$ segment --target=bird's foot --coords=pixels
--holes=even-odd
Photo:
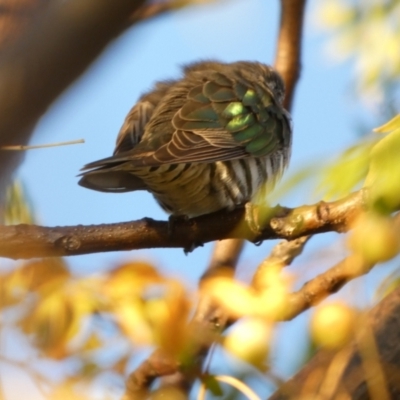
[[[170,238],[173,237],[176,225],[180,222],[187,222],[189,219],[190,218],[186,215],[171,215],[169,216],[168,225],[168,235]]]
[[[191,244],[183,249],[186,256],[187,255],[198,247],[203,247],[204,245],[204,243],[200,242],[192,242]]]
[[[168,235],[171,239],[174,236],[175,232],[176,225],[179,223],[184,223],[190,221],[190,218],[186,215],[170,215],[168,222]],[[196,248],[205,245],[201,242],[197,241],[193,241],[187,246],[183,249],[185,254],[186,255],[196,249]]]

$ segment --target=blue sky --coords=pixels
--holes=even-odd
[[[146,217],[165,220],[167,217],[148,193],[106,194],[85,189],[77,185],[76,175],[83,164],[111,155],[116,136],[125,116],[140,94],[149,89],[154,81],[179,77],[179,66],[200,59],[218,59],[222,61],[251,60],[273,63],[279,18],[278,1],[253,0],[226,0],[217,4],[187,8],[135,26],[110,45],[102,55],[74,85],[60,97],[38,124],[31,144],[49,143],[84,138],[86,144],[28,151],[17,176],[24,182],[40,223],[46,226],[107,223],[134,220]],[[317,0],[308,3],[303,46],[301,78],[297,88],[293,109],[294,135],[292,158],[288,174],[294,173],[305,163],[329,158],[356,140],[356,114],[362,110],[350,90],[352,71],[351,63],[335,64],[324,55],[325,36],[317,31],[311,19]],[[212,245],[208,244],[185,257],[181,249],[161,249],[89,255],[70,258],[68,262],[76,273],[89,274],[104,270],[126,260],[149,260],[167,274],[183,279],[194,288],[210,256]],[[345,246],[337,234],[327,234],[320,238],[313,239],[304,255],[299,258],[291,269],[300,284],[331,265],[346,254]],[[282,339],[277,345],[274,362],[282,374],[290,375],[299,357],[298,350],[306,339],[307,314],[279,327]],[[372,282],[380,281],[387,272],[380,270],[369,275],[344,289],[341,295],[354,298],[353,293],[361,291],[354,304],[370,303]],[[248,243],[239,266],[241,277],[247,277],[269,252],[275,241],[258,247]],[[285,205],[294,206],[315,201],[305,184],[280,202]],[[319,256],[314,254],[320,248]]]

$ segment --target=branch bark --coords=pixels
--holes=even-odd
[[[61,227],[45,227],[30,225],[0,226],[0,256],[16,259],[23,258],[65,256],[103,252],[149,248],[182,248],[189,251],[207,242],[229,238],[241,238],[256,242],[264,240],[280,238],[291,239],[307,235],[331,231],[342,232],[347,231],[358,214],[365,209],[365,191],[361,190],[341,200],[329,203],[322,202],[293,209],[278,207],[271,209],[257,208],[260,224],[264,228],[257,232],[252,231],[244,220],[245,211],[243,208],[228,212],[222,211],[185,221],[174,222],[172,231],[168,222],[157,221],[147,218],[137,221],[113,224]]]
[[[302,35],[304,19],[304,15],[306,0],[281,0],[281,18],[277,49],[275,59],[275,67],[283,77],[286,87],[286,94],[284,103],[285,109],[291,110],[295,87],[300,76],[301,67]]]

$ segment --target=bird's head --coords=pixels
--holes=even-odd
[[[285,95],[285,85],[283,80],[279,73],[275,69],[269,65],[256,62],[239,61],[231,65],[236,65],[240,70],[242,75],[246,78],[252,81],[256,80],[260,85],[265,86],[271,91],[275,99],[282,105]]]
[[[206,60],[186,65],[183,72],[188,73],[197,72],[201,73],[204,71],[211,70],[220,72],[224,74],[228,77],[237,78],[243,78],[249,82],[257,82],[262,87],[267,87],[277,102],[282,105],[285,94],[285,86],[282,78],[274,68],[266,64],[257,62],[241,61],[230,63],[224,63],[212,60]]]

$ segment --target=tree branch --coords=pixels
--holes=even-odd
[[[137,221],[121,223],[85,226],[45,227],[30,225],[0,226],[0,256],[16,259],[23,258],[65,256],[122,250],[130,250],[148,248],[184,248],[186,252],[206,242],[230,238],[241,238],[256,242],[263,240],[281,238],[292,239],[306,235],[331,231],[342,232],[349,230],[352,221],[365,208],[365,191],[361,190],[341,200],[329,203],[322,202],[293,209],[278,206],[271,209],[260,207],[255,209],[264,228],[259,232],[253,232],[244,221],[245,210],[240,208],[230,212],[223,211],[198,217],[190,220],[174,222],[172,233],[168,223],[147,218]]]
[[[303,24],[304,20],[303,16],[305,10],[306,0],[281,0],[281,18],[277,49],[275,59],[275,67],[283,77],[286,87],[286,94],[284,102],[284,107],[290,111],[294,95],[294,90],[300,74],[301,64],[301,47]]]
[[[0,122],[0,145],[11,145],[26,144],[31,134],[33,126],[59,94],[85,70],[111,40],[115,38],[128,24],[130,16],[145,0],[120,0],[116,1],[102,0],[71,0],[66,2],[52,2],[28,29],[23,36],[3,51],[0,63]],[[13,171],[20,161],[21,154],[16,152],[2,152],[0,159],[0,193],[3,193]]]
[[[309,281],[305,283],[300,290],[289,295],[287,307],[281,318],[286,321],[294,318],[304,311],[318,304],[327,297],[341,289],[347,283],[352,280],[369,272],[375,264],[367,262],[357,255],[350,255],[328,270]]]

